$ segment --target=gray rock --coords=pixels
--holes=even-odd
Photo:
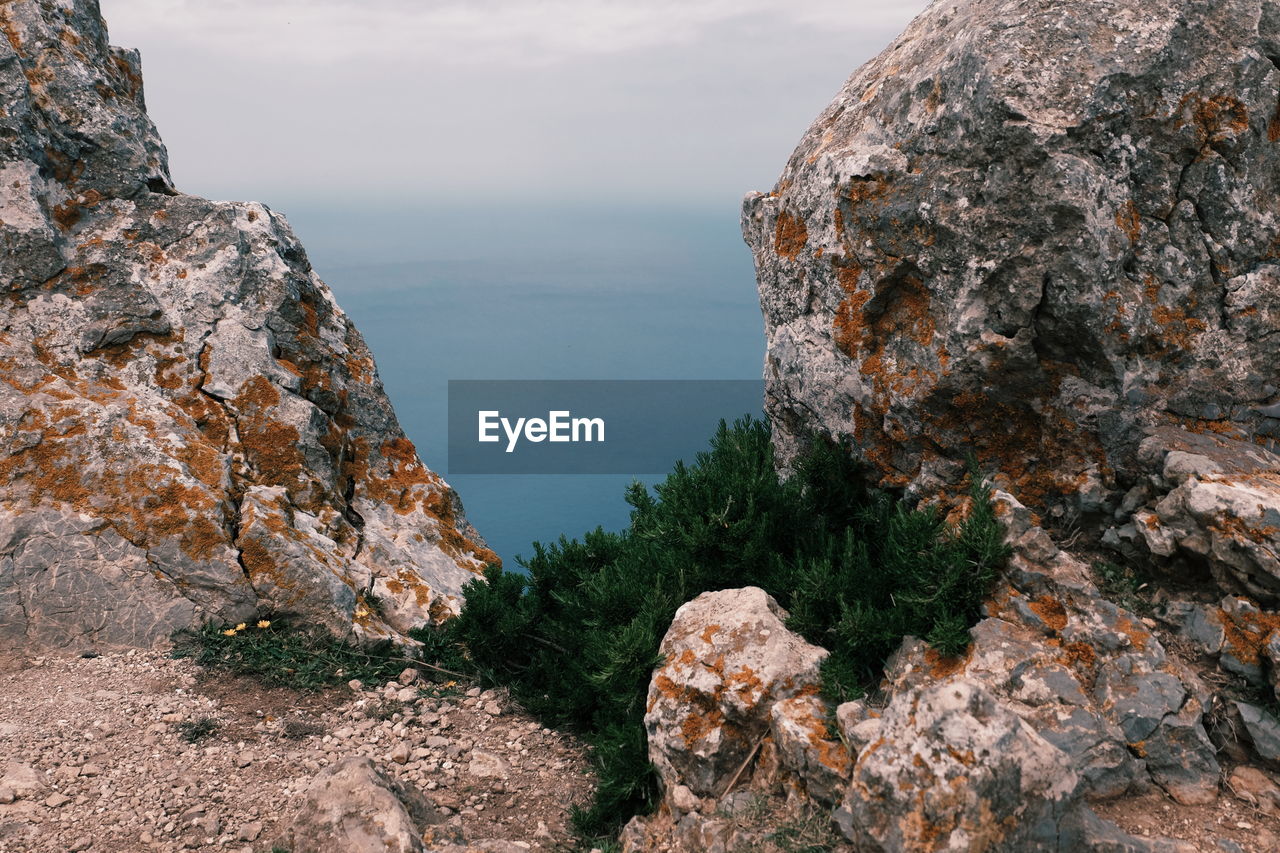
[[[1132,743],[1142,741],[1151,735],[1167,716],[1181,708],[1187,693],[1178,678],[1165,672],[1147,671],[1132,657],[1126,656],[1117,659],[1103,668],[1096,691],[1099,702],[1108,710],[1108,715],[1120,728],[1126,740]]]
[[[854,756],[870,743],[878,738],[881,724],[878,712],[873,712],[864,700],[856,700],[840,704],[836,710],[836,719],[840,732],[840,737]]]
[[[680,607],[659,648],[665,662],[655,671],[650,684],[644,721],[649,740],[649,755],[667,789],[682,783],[699,796],[717,796],[769,729],[773,703],[818,686],[818,666],[828,653],[784,628],[785,611],[761,589],[750,587],[704,593]]]
[[[423,827],[443,820],[422,798],[397,786],[365,757],[346,759],[320,772],[302,794],[300,801],[291,811],[276,842],[285,849],[324,853],[421,853]]]
[[[1203,710],[1196,698],[1188,698],[1184,706],[1176,713],[1164,718],[1150,736],[1133,748],[1140,750],[1152,779],[1177,802],[1184,805],[1215,803],[1218,795],[1218,781],[1221,769],[1215,755],[1216,751],[1202,724]]]
[[[138,53],[110,47],[96,1],[17,0],[5,6],[7,39],[0,40],[0,84],[6,106],[0,122],[0,273],[9,294],[0,310],[0,566],[0,647],[150,645],[207,618],[247,621],[260,609],[290,610],[345,635],[391,636],[457,611],[461,587],[493,557],[463,518],[455,493],[422,463],[397,423],[367,346],[315,272],[284,218],[261,204],[212,202],[178,193],[170,180],[165,149],[144,109]],[[365,595],[377,595],[378,609],[364,605]]]
[[[1280,631],[1273,631],[1263,648],[1262,654],[1267,663],[1266,670],[1269,685],[1275,698],[1280,702]]]
[[[970,850],[978,846],[991,850],[1051,849],[1042,844],[1057,837],[1057,829],[1078,783],[1067,756],[1042,738],[978,683],[958,680],[897,695],[885,711],[880,746],[862,751],[854,771],[852,781],[833,818],[843,835],[864,850]]]
[[[1251,442],[1217,435],[1198,435],[1171,428],[1161,428],[1141,444],[1139,456],[1150,468],[1161,471],[1164,487],[1149,507],[1141,511],[1138,527],[1151,553],[1160,557],[1206,562],[1224,591],[1242,593],[1270,603],[1280,601],[1280,487],[1274,473],[1280,466],[1280,456],[1262,449]]]
[[[1280,721],[1265,710],[1254,705],[1236,700],[1235,704],[1256,753],[1267,761],[1280,762]]]
[[[1060,833],[1056,845],[1048,846],[1041,849],[1060,851],[1064,853],[1087,850],[1099,853],[1199,853],[1199,849],[1195,844],[1160,838],[1140,838],[1127,834],[1112,822],[1101,819],[1091,810],[1077,807],[1062,823],[1059,828]]]
[[[1149,789],[1151,785],[1145,761],[1129,748],[1120,729],[1093,709],[1071,708],[1046,718],[1034,717],[1029,721],[1041,736],[1068,756],[1079,777],[1082,792],[1095,797],[1106,798]]]
[[[1221,612],[1217,609],[1201,604],[1190,604],[1180,623],[1179,633],[1194,643],[1203,652],[1210,655],[1217,655],[1222,651],[1226,638]]]
[[[887,665],[885,685],[894,694],[960,679],[979,683],[1068,758],[1084,795],[1103,798],[1143,792],[1158,784],[1181,802],[1202,802],[1215,795],[1220,770],[1205,728],[1201,702],[1208,697],[1194,675],[1171,663],[1157,637],[1141,619],[1101,597],[1071,556],[1061,551],[1042,567],[1015,553],[1008,574],[1008,586],[985,606],[988,616],[971,629],[972,644],[966,658],[951,662],[940,660],[915,638],[906,638]],[[1185,616],[1190,606],[1172,609]],[[882,725],[873,737],[886,737]],[[1024,523],[1020,536],[1032,530]]]
[[[1257,410],[1278,403],[1271,382],[1280,359],[1280,267],[1273,258],[1280,221],[1264,204],[1241,204],[1238,199],[1272,199],[1280,193],[1280,150],[1271,139],[1280,81],[1273,65],[1280,25],[1269,0],[1111,0],[1063,5],[1055,0],[934,2],[887,50],[857,70],[804,135],[771,193],[749,193],[743,205],[743,233],[754,254],[767,337],[767,404],[781,461],[788,465],[811,432],[853,439],[879,482],[929,496],[962,479],[970,451],[1031,509],[1083,513],[1102,522],[1148,469],[1137,453],[1145,429],[1175,425],[1251,436],[1273,424]],[[1274,575],[1256,547],[1237,555],[1240,573]]]

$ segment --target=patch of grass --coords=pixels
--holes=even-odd
[[[783,822],[767,837],[784,853],[828,853],[842,845],[843,840],[833,828],[830,814],[814,808],[805,808],[800,814]]]
[[[313,721],[304,719],[287,719],[282,729],[282,734],[285,738],[293,740],[301,740],[309,737],[323,735],[326,731],[323,725]]]
[[[1115,563],[1105,560],[1099,560],[1093,564],[1093,579],[1103,597],[1115,604],[1141,616],[1150,616],[1155,611],[1148,593],[1149,578],[1134,567]]]
[[[185,742],[193,744],[216,734],[221,729],[221,724],[217,719],[207,716],[203,716],[195,719],[179,722],[176,727]]]
[[[642,721],[649,678],[659,661],[658,647],[678,606],[705,591],[746,586],[761,586],[791,612],[789,627],[832,652],[823,669],[824,692],[834,701],[856,696],[879,679],[886,658],[907,634],[925,637],[947,656],[964,651],[986,595],[1008,555],[986,492],[974,476],[968,520],[951,530],[936,511],[916,509],[865,487],[849,447],[817,440],[786,482],[776,476],[768,425],[749,419],[721,428],[693,465],[681,464],[651,493],[638,483],[628,489],[632,525],[620,534],[596,530],[575,541],[563,537],[553,545],[535,543],[527,577],[493,567],[464,590],[467,605],[448,630],[489,680],[508,685],[518,702],[551,724],[573,728],[590,744],[599,782],[593,806],[574,815],[578,830],[589,839],[608,837],[629,817],[654,805],[656,789]]]
[[[200,665],[256,678],[266,684],[304,690],[314,690],[344,684],[353,677],[369,685],[394,680],[404,668],[417,661],[407,657],[405,650],[387,642],[369,646],[358,646],[337,638],[322,628],[298,623],[281,617],[250,625],[222,626],[211,623],[197,630],[179,632],[175,637],[174,657],[188,657]]]

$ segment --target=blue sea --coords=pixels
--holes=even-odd
[[[622,529],[630,518],[623,491],[633,479],[652,484],[661,478],[606,475],[451,475],[447,468],[447,381],[461,379],[759,379],[765,340],[750,254],[740,237],[737,206],[728,201],[723,209],[474,206],[293,204],[282,208],[306,246],[312,263],[367,339],[403,428],[429,466],[444,475],[461,495],[469,519],[509,568],[532,553],[531,542],[578,536],[593,528]]]

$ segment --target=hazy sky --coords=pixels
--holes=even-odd
[[[142,50],[148,107],[169,148],[174,177],[182,190],[214,197],[328,203],[350,200],[396,203],[602,200],[699,207],[733,205],[747,189],[769,189],[804,129],[857,66],[880,50],[927,4],[921,0],[324,0],[100,0],[114,43]]]

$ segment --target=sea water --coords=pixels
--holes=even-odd
[[[516,557],[531,555],[533,541],[554,542],[562,535],[575,537],[598,526],[617,531],[629,522],[624,490],[633,479],[651,485],[661,477],[598,475],[450,475],[447,464],[447,382],[452,379],[759,379],[765,343],[750,254],[740,237],[736,204],[728,199],[722,208],[619,207],[572,205],[520,208],[502,205],[293,203],[284,211],[307,247],[311,262],[364,335],[403,428],[429,467],[443,474],[461,495],[469,519],[509,567],[518,568]],[[749,413],[725,411],[726,419]]]

